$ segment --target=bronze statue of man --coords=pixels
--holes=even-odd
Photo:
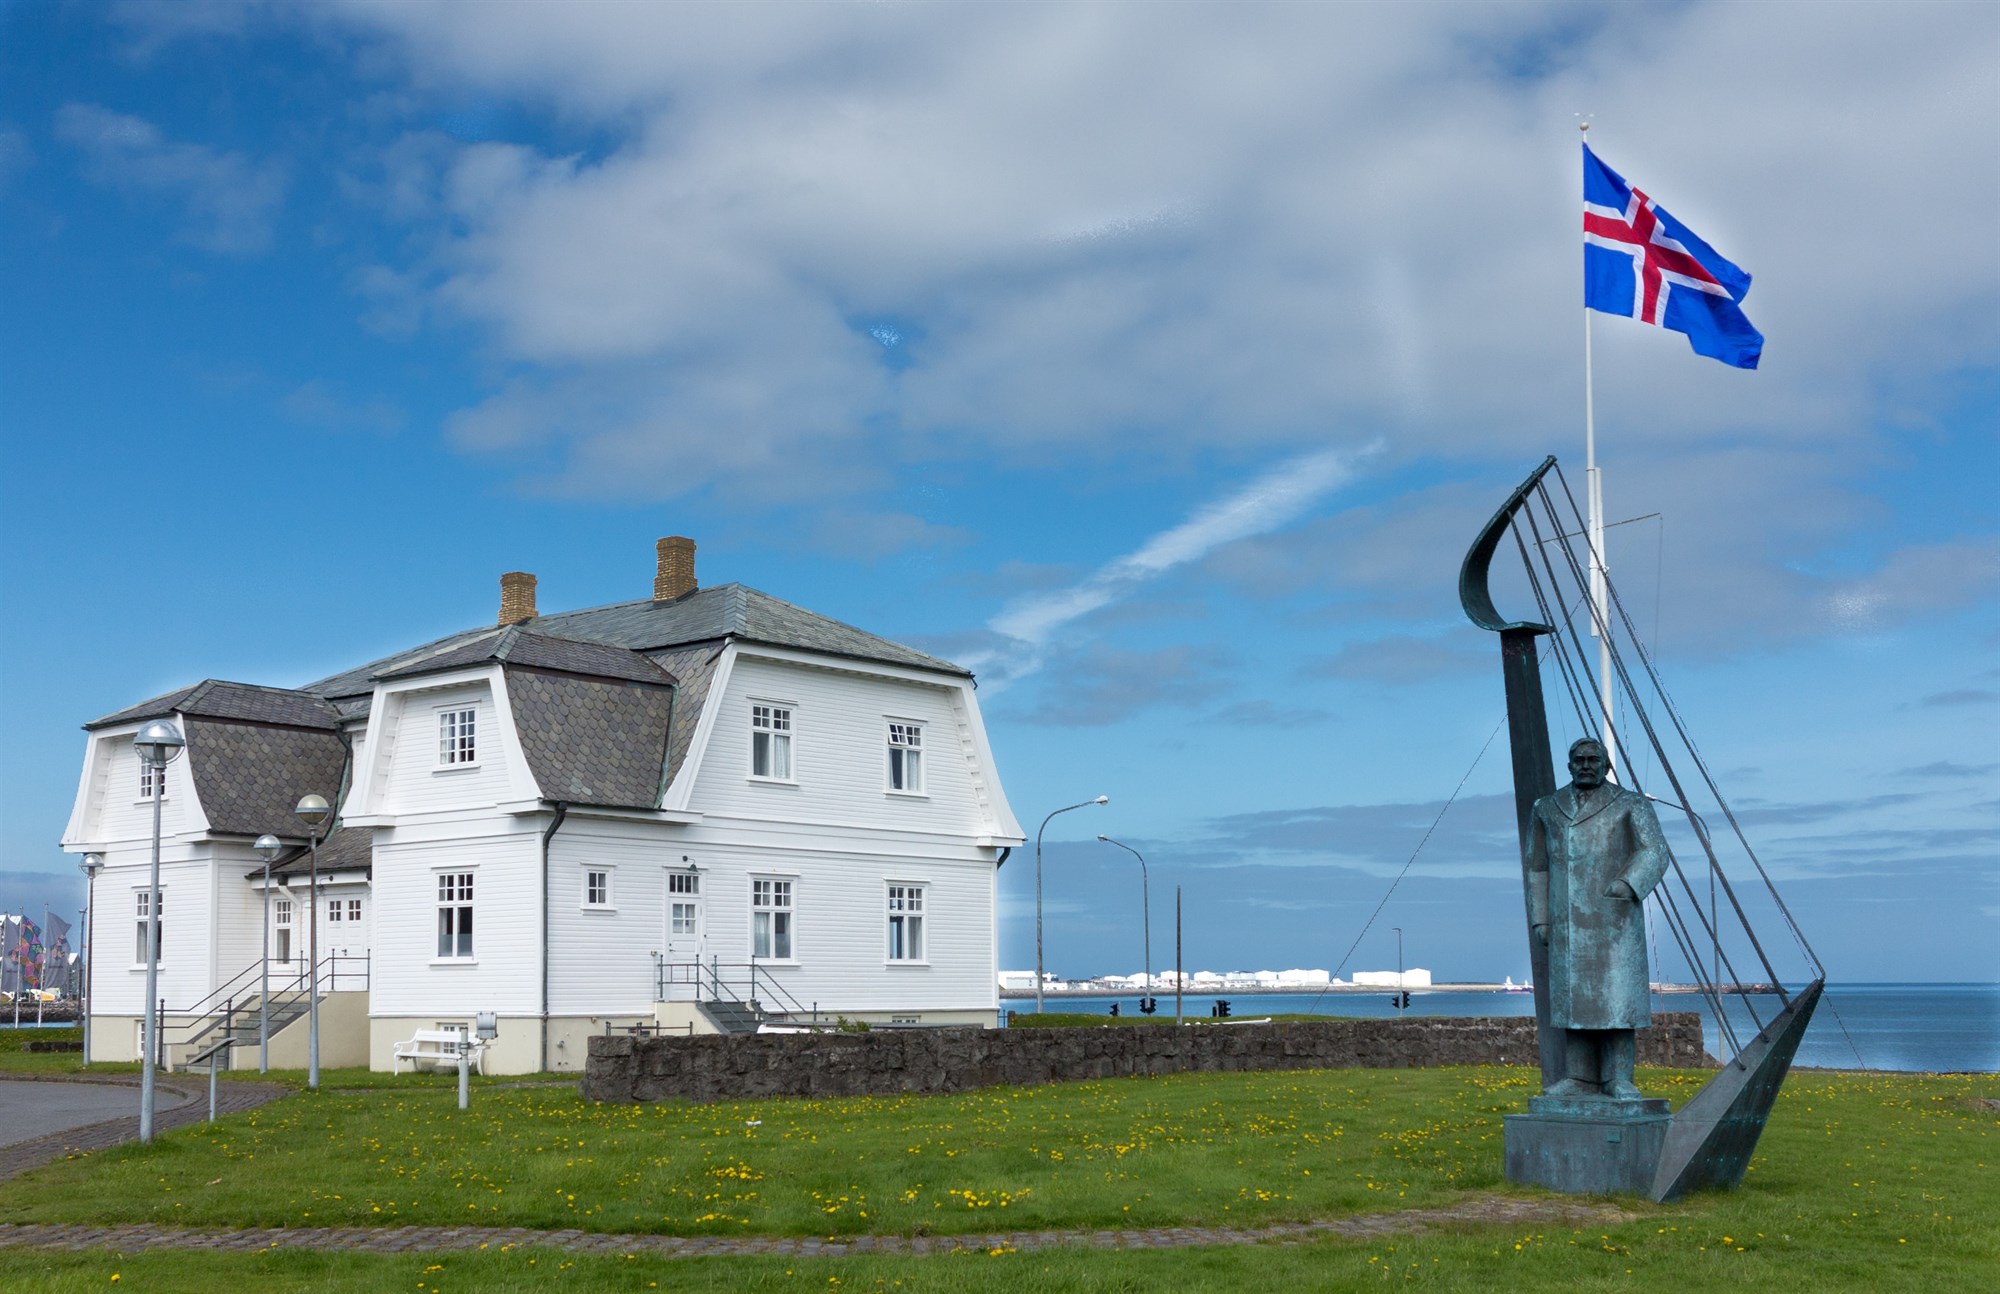
[[[1664,875],[1670,857],[1656,816],[1648,798],[1607,781],[1610,768],[1605,746],[1587,737],[1569,748],[1571,784],[1535,802],[1527,846],[1530,917],[1534,936],[1549,949],[1548,998],[1552,1025],[1565,1031],[1565,1076],[1547,1088],[1548,1095],[1642,1099],[1633,1081],[1637,1029],[1650,1024],[1650,988],[1642,901]]]

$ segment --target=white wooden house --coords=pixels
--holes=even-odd
[[[135,1057],[143,1008],[145,902],[154,794],[163,793],[160,995],[169,1019],[161,1041],[170,1062],[226,1029],[253,1040],[261,985],[270,978],[274,1064],[302,1064],[305,988],[320,993],[323,1063],[390,1068],[394,1045],[420,1029],[463,1028],[482,1010],[500,1017],[486,1072],[581,1069],[588,1035],[642,1024],[695,1033],[743,1026],[761,1015],[914,1024],[993,1023],[997,1009],[996,871],[1022,836],[1001,789],[968,671],[739,585],[698,588],[690,540],[663,540],[651,599],[538,616],[532,575],[503,575],[500,620],[293,690],[208,681],[92,721],[65,850],[103,857],[93,894],[97,952],[90,982],[94,1059]],[[131,746],[139,724],[163,716],[182,725],[188,748],[157,787]],[[310,904],[312,856],[293,806],[306,793],[326,795],[339,814],[318,852],[318,904]],[[288,842],[267,892],[252,841],[266,831]],[[237,1065],[255,1064],[255,1045],[238,1048]]]

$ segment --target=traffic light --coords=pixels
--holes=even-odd
[[[1157,999],[1153,997],[1143,997],[1139,1003],[1139,1009],[1143,1014],[1150,1015],[1157,1011]]]
[[[1218,999],[1216,1004],[1218,1016],[1225,1018],[1229,1017],[1231,1012],[1231,1005],[1229,1001],[1225,999]]]

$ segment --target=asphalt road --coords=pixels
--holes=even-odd
[[[137,1116],[138,1086],[10,1080],[0,1080],[0,1146],[12,1145],[123,1116]],[[156,1091],[156,1110],[163,1111],[181,1106],[191,1099],[188,1094],[161,1088]]]

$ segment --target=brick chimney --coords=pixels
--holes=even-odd
[[[517,571],[501,574],[501,596],[498,623],[504,627],[537,617],[536,596],[537,577],[531,573]]]
[[[653,595],[655,600],[670,601],[695,591],[697,587],[695,568],[695,543],[690,537],[670,536],[657,540],[657,569]]]

